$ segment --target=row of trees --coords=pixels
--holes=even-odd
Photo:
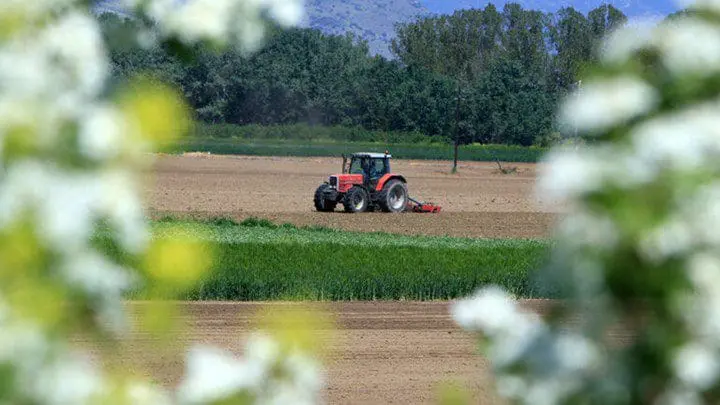
[[[553,14],[523,9],[519,4],[508,4],[501,11],[491,4],[483,9],[463,10],[451,15],[424,18],[414,22],[397,26],[397,37],[391,45],[396,60],[370,56],[367,44],[351,36],[330,36],[313,29],[275,30],[261,52],[248,57],[239,52],[216,53],[198,50],[194,62],[188,68],[164,49],[137,50],[112,41],[114,30],[132,29],[133,21],[107,14],[100,17],[109,43],[115,79],[121,80],[140,71],[152,71],[181,88],[201,120],[210,123],[259,124],[288,124],[301,122],[324,125],[360,126],[372,130],[395,131],[418,131],[428,136],[453,139],[457,145],[473,142],[530,145],[555,132],[553,115],[558,99],[573,87],[584,66],[594,61],[596,44],[608,31],[625,23],[627,18],[611,5],[603,5],[586,16],[570,7]]]

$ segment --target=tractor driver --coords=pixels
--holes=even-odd
[[[376,167],[376,163],[375,159],[369,159],[369,162],[368,175],[371,180],[373,180],[377,179],[378,175],[378,171]]]

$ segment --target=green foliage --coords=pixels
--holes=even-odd
[[[198,139],[238,139],[256,141],[300,141],[367,142],[404,143],[412,144],[421,143],[434,143],[447,142],[441,138],[430,138],[418,132],[388,131],[377,131],[367,130],[361,127],[326,126],[305,124],[275,125],[264,125],[206,124],[200,123],[191,137]]]
[[[624,23],[626,18],[613,6],[603,6],[585,16],[572,9],[565,9],[555,15],[524,9],[517,4],[507,4],[502,11],[489,4],[485,9],[463,10],[449,16],[433,16],[397,26],[397,38],[391,47],[398,60],[369,56],[367,43],[351,35],[327,35],[315,29],[272,30],[265,47],[251,57],[237,51],[220,53],[199,49],[193,50],[194,63],[185,66],[158,47],[141,51],[115,43],[110,52],[115,80],[120,83],[131,74],[140,71],[149,71],[180,86],[200,121],[223,126],[203,127],[199,130],[217,138],[225,138],[236,131],[234,125],[242,125],[245,139],[265,139],[342,140],[391,143],[442,142],[455,141],[459,144],[484,143],[528,146],[560,130],[553,125],[554,109],[559,99],[574,86],[585,66],[595,59],[591,46],[611,29]],[[110,40],[118,29],[132,30],[134,22],[103,16],[102,21],[106,37]],[[326,133],[321,127],[333,127]]]
[[[405,159],[434,160],[448,160],[452,158],[452,150],[445,145],[439,144],[404,144],[355,142],[337,142],[323,141],[315,142],[260,140],[228,139],[198,139],[190,141],[181,142],[171,148],[173,153],[194,152],[204,152],[225,155],[252,155],[256,156],[337,157],[359,151],[376,152],[382,153],[386,150],[390,151],[394,158]],[[508,145],[473,145],[459,146],[459,159],[463,161],[493,161],[497,160],[509,162],[538,162],[547,150],[543,147],[527,147]]]
[[[219,255],[213,268],[202,281],[183,298],[194,300],[331,300],[411,299],[419,300],[452,299],[468,294],[480,286],[497,283],[522,296],[533,296],[534,289],[529,281],[529,272],[545,258],[550,242],[535,240],[482,240],[442,237],[404,236],[380,233],[357,233],[310,227],[279,226],[268,221],[251,218],[238,225],[235,221],[214,219],[200,223],[187,221],[154,222],[155,237],[173,236],[179,233],[196,234],[199,229],[216,245]]]

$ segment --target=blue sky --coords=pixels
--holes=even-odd
[[[586,13],[601,4],[606,3],[612,4],[630,17],[644,17],[656,15],[666,15],[679,9],[674,0],[561,0],[513,0],[525,8],[536,9],[540,9],[547,12],[553,12],[562,7],[570,5],[582,12]],[[423,4],[433,12],[446,13],[452,13],[455,9],[483,7],[489,3],[493,3],[500,8],[508,1],[502,0],[422,0]]]

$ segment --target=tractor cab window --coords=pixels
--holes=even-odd
[[[367,167],[367,158],[353,158],[350,165],[349,174],[365,174],[365,169],[363,168]]]
[[[371,179],[377,179],[388,173],[389,169],[385,159],[381,158],[371,158],[365,157],[361,158],[357,157],[351,160],[349,172],[351,174],[360,174],[368,176]]]
[[[376,179],[381,177],[388,172],[385,159],[372,159],[370,173],[370,178]]]

